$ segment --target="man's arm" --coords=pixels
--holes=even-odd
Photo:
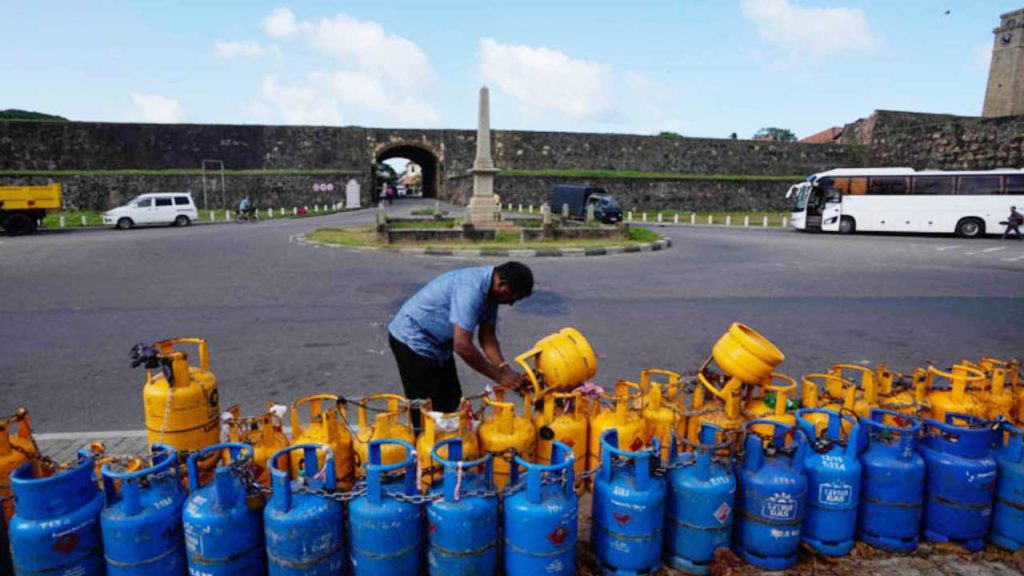
[[[505,360],[501,351],[499,342],[496,336],[496,326],[492,323],[486,322],[480,324],[478,337],[479,343],[485,355],[493,365],[501,365]]]
[[[474,370],[502,386],[516,387],[521,383],[522,377],[513,370],[507,367],[499,369],[497,365],[490,362],[473,343],[471,332],[456,324],[454,328],[453,348],[456,353]]]

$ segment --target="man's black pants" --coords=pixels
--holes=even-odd
[[[462,397],[461,385],[458,379],[454,357],[442,365],[435,359],[420,355],[389,333],[389,343],[396,360],[406,397],[410,399],[419,399],[430,398],[433,411],[448,413],[457,411]],[[417,409],[412,415],[412,420],[417,429],[420,427],[419,411]]]
[[[1010,236],[1011,231],[1015,233],[1017,239],[1021,239],[1021,232],[1019,228],[1020,225],[1016,224],[1008,224],[1004,233],[1002,237],[1004,240]]]

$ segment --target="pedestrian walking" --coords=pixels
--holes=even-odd
[[[1015,233],[1015,239],[1021,240],[1021,234],[1020,227],[1024,222],[1024,215],[1017,211],[1016,206],[1011,206],[1010,210],[1010,214],[1007,221],[1002,223],[1007,226],[1001,239],[1007,239],[1009,236],[1011,231]]]

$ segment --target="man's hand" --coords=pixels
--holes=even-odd
[[[520,391],[525,385],[526,380],[524,376],[506,365],[499,369],[498,377],[495,382],[501,386],[512,388]]]

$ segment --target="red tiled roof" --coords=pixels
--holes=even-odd
[[[803,143],[829,143],[834,142],[843,132],[843,127],[832,127],[812,135],[799,140]]]

